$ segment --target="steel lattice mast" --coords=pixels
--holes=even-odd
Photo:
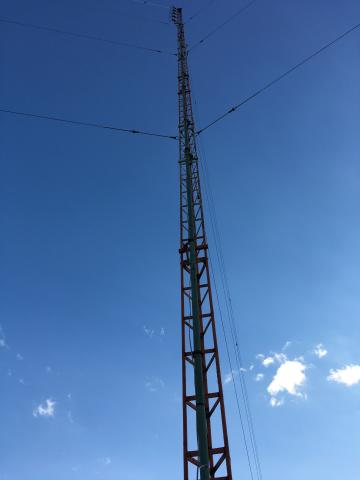
[[[172,19],[177,28],[178,40],[178,90],[179,112],[179,155],[180,177],[180,219],[181,239],[180,243],[181,277],[182,345],[183,420],[184,480],[195,479],[199,476],[201,480],[232,480],[231,466],[218,349],[212,298],[206,236],[199,173],[195,127],[193,117],[186,46],[181,8],[172,8]]]

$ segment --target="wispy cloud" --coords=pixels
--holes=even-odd
[[[293,396],[301,397],[305,397],[301,390],[306,381],[306,377],[305,372],[307,367],[303,362],[301,358],[293,360],[285,360],[278,368],[272,380],[267,389],[267,390],[270,395],[270,406],[280,406],[284,400],[283,398],[279,399],[278,395],[282,393],[286,393]]]
[[[39,404],[33,411],[33,416],[36,417],[40,416],[41,417],[54,417],[55,413],[55,408],[56,402],[51,399],[46,399],[46,400],[43,404]]]
[[[292,344],[292,341],[286,341],[286,342],[282,348],[282,351],[284,351],[288,349]]]
[[[151,339],[155,337],[164,337],[166,334],[165,328],[163,327],[159,328],[161,329],[157,331],[144,325],[143,326],[143,331],[146,336]]]
[[[271,352],[271,355],[266,356],[263,354],[258,354],[256,357],[261,363],[266,368],[276,363],[276,362],[280,364],[287,360],[286,354],[282,353],[275,353]]]
[[[264,378],[264,374],[262,373],[258,373],[254,378],[255,381],[258,382],[262,381]]]
[[[147,337],[152,338],[154,336],[155,332],[154,330],[149,328],[145,325],[143,326],[143,330],[146,336],[149,336]]]
[[[159,390],[164,388],[165,386],[165,384],[163,380],[158,377],[152,377],[145,382],[145,387],[149,392],[153,393],[158,391]]]
[[[275,397],[271,397],[270,400],[270,405],[273,407],[278,407],[284,404],[284,400],[282,399],[278,399]]]
[[[325,347],[324,347],[322,343],[318,343],[320,344],[317,344],[313,352],[316,356],[320,359],[324,357],[328,354],[328,352]]]
[[[350,364],[341,369],[331,369],[327,378],[328,381],[332,381],[343,384],[349,387],[354,385],[360,382],[360,365]]]
[[[19,362],[20,361],[24,360],[24,357],[19,353],[16,354],[16,358]]]
[[[262,365],[266,367],[267,367],[272,364],[273,364],[275,360],[274,359],[273,357],[267,357],[262,360]]]
[[[231,382],[235,377],[239,376],[240,372],[244,373],[247,372],[247,369],[242,367],[241,366],[239,370],[235,369],[234,369],[230,372],[226,373],[224,377],[224,383],[227,384]]]
[[[8,344],[7,346],[5,335],[2,327],[0,324],[0,348],[8,348]]]

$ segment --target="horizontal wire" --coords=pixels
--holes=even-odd
[[[188,51],[190,52],[203,43],[210,37],[212,36],[237,17],[238,16],[250,7],[256,0],[252,0],[242,7],[237,11],[229,18],[213,30],[210,32],[204,37],[192,46],[190,47]]]
[[[33,118],[37,118],[47,120],[80,126],[84,126],[103,129],[120,132],[150,136],[165,138],[175,140],[179,137],[163,134],[131,129],[127,129],[114,126],[88,122],[72,120],[62,118],[48,115],[38,114],[26,112],[17,111],[1,108],[0,107],[0,112],[4,113]]]
[[[71,36],[73,37],[102,42],[109,44],[131,48],[150,52],[154,53],[170,55],[175,56],[176,54],[171,52],[150,48],[129,43],[125,42],[117,41],[100,37],[63,30],[55,28],[22,22],[16,20],[0,17],[0,22],[39,30]]]
[[[348,30],[307,57],[288,70],[271,81],[251,95],[246,98],[226,112],[218,117],[207,125],[196,132],[198,135],[200,134],[235,111],[239,108],[247,103],[277,83],[303,65],[327,49],[346,36],[353,32],[360,27],[360,23],[359,23]]]

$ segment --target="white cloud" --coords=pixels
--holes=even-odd
[[[150,338],[152,338],[154,335],[155,331],[151,329],[150,329],[144,325],[143,328],[143,330],[145,334],[146,335]]]
[[[281,364],[287,361],[287,356],[283,353],[275,353],[271,352],[272,354],[273,355],[265,356],[264,354],[260,354],[256,355],[256,358],[261,361],[262,365],[267,368],[268,367],[276,362]]]
[[[33,416],[36,417],[40,416],[45,417],[54,417],[55,412],[55,408],[56,402],[51,399],[47,399],[44,404],[41,404],[36,407],[33,411]]]
[[[320,359],[326,356],[328,352],[325,348],[320,342],[315,348],[313,353]]]
[[[275,360],[274,359],[273,357],[267,357],[262,360],[262,365],[266,367],[267,367],[272,364],[273,364]]]
[[[152,393],[156,392],[160,389],[162,389],[165,387],[165,383],[160,378],[156,377],[152,377],[152,378],[147,380],[145,383],[145,387],[148,391]]]
[[[270,405],[273,407],[278,407],[282,405],[283,405],[284,401],[285,400],[281,399],[280,400],[275,397],[271,397],[270,400]]]
[[[25,385],[25,382],[23,378],[19,378],[18,381],[21,385]]]
[[[264,376],[264,374],[262,373],[258,373],[254,378],[256,382],[259,382],[263,380]]]
[[[287,360],[287,356],[285,354],[281,353],[275,353],[273,358],[279,363],[281,364],[286,362]]]
[[[21,361],[25,358],[19,353],[16,354],[16,359],[20,361]]]
[[[328,381],[332,381],[343,384],[349,387],[356,384],[360,382],[360,365],[356,365],[350,364],[341,369],[335,370],[331,369],[327,378]]]
[[[250,372],[251,371],[254,369],[254,365],[252,363],[249,368]]]
[[[270,402],[271,406],[279,406],[278,402],[282,401],[276,397],[282,392],[284,392],[294,396],[304,397],[300,390],[304,386],[306,379],[305,371],[307,367],[300,358],[294,360],[287,360],[281,364],[267,389],[267,390],[271,397]]]

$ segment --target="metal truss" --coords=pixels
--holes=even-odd
[[[181,9],[175,7],[172,12],[172,20],[177,25],[178,41],[179,156],[180,178],[180,219],[181,239],[180,244],[181,286],[182,346],[183,423],[184,480],[201,478],[201,480],[232,480],[232,476],[218,347],[212,297],[207,245],[196,142],[196,136],[193,115],[184,28]]]

